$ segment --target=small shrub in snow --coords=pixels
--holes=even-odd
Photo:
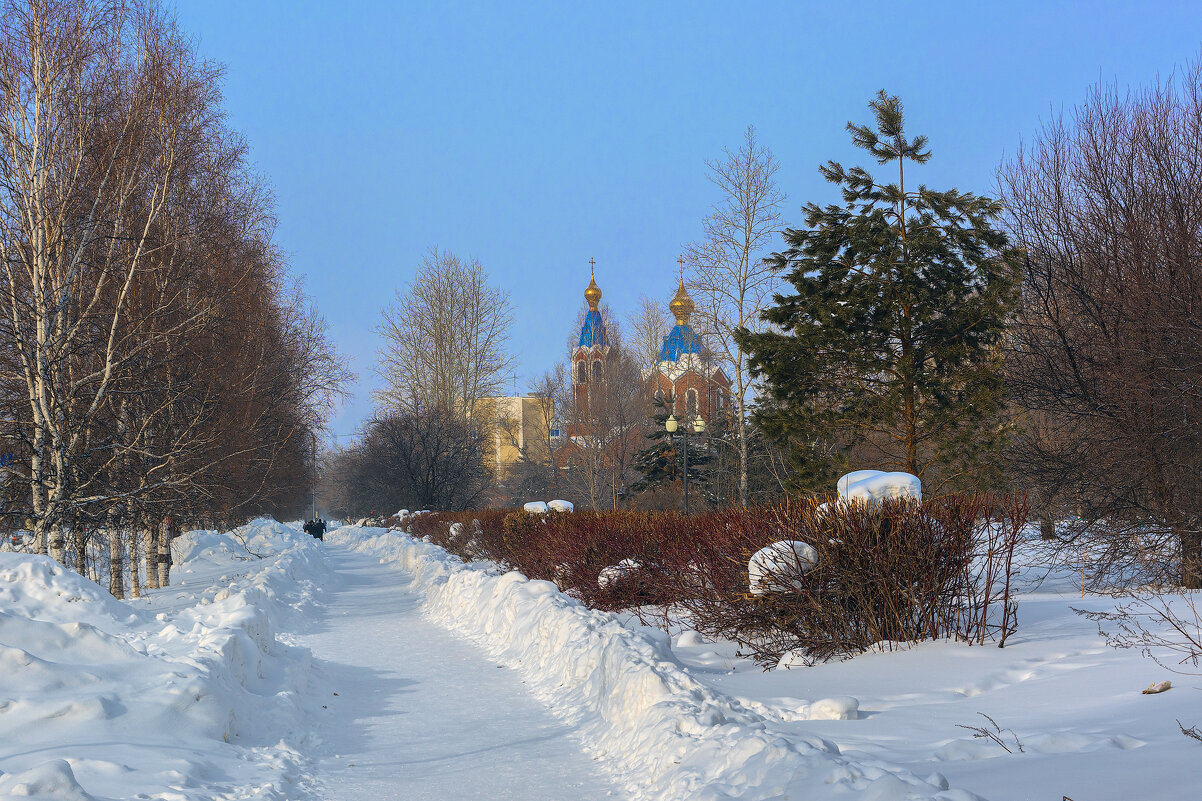
[[[764,515],[763,521],[729,519],[724,536],[712,536],[698,546],[693,570],[681,565],[667,574],[676,585],[671,593],[704,635],[733,639],[762,664],[775,665],[787,654],[813,662],[850,656],[872,647],[950,637],[977,644],[993,639],[1002,644],[1015,626],[1015,606],[1010,597],[1011,562],[1026,516],[1025,503],[1015,499],[996,501],[978,495],[942,497],[922,505],[901,500],[834,504],[820,513],[816,504],[799,504]],[[761,594],[748,593],[748,576],[741,570],[755,553],[779,538],[782,531],[810,545],[817,557],[772,571],[773,592]]]

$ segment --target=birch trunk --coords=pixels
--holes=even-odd
[[[128,561],[130,581],[130,598],[141,598],[141,587],[140,583],[138,543],[140,535],[132,525],[127,534],[128,552]]]
[[[123,565],[120,533],[110,525],[105,531],[109,545],[109,590],[111,595],[118,599],[124,599]]]
[[[65,556],[62,530],[58,523],[51,527],[50,531],[48,551],[51,558],[63,565]],[[37,551],[42,552],[41,547]]]
[[[154,527],[147,527],[142,530],[145,552],[145,572],[147,589],[159,589],[158,572],[157,567],[158,545]]]
[[[168,519],[163,520],[159,532],[157,554],[157,562],[158,584],[159,588],[165,588],[169,586],[170,572],[170,524]]]

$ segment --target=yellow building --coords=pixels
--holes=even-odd
[[[523,460],[545,465],[550,463],[550,440],[553,422],[553,404],[550,398],[534,396],[483,398],[476,403],[473,416],[480,434],[486,463],[495,473],[498,481],[503,481],[508,470]]]

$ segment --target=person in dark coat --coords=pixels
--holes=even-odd
[[[324,541],[324,534],[327,528],[324,520],[319,517],[315,518],[305,523],[303,527],[304,531],[320,541]]]

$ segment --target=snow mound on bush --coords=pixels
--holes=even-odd
[[[565,500],[556,499],[549,502],[548,505],[552,511],[561,512],[574,512],[574,504]]]
[[[638,561],[633,559],[624,559],[617,565],[607,566],[600,571],[597,581],[598,585],[602,588],[606,588],[613,584],[620,582],[630,574],[642,568],[642,564]]]
[[[534,514],[545,514],[550,511],[550,507],[546,502],[540,501],[526,502],[523,507],[524,512]]]
[[[918,477],[906,472],[886,472],[874,470],[862,470],[849,473],[839,479],[837,485],[840,498],[846,502],[857,501],[869,503],[895,499],[907,499],[921,502],[922,498],[921,482]]]
[[[787,738],[773,729],[770,719],[705,686],[682,669],[672,653],[668,636],[625,628],[615,616],[591,610],[545,581],[533,581],[516,572],[502,573],[483,564],[464,564],[442,549],[401,534],[343,529],[332,533],[334,542],[394,563],[414,575],[414,586],[424,594],[424,610],[431,619],[478,642],[495,658],[522,672],[532,691],[560,715],[576,724],[586,746],[626,783],[634,799],[706,801],[851,797],[881,801],[971,801],[979,796],[919,778],[907,770],[862,757],[846,758],[829,740],[792,732]]]
[[[817,550],[804,541],[784,540],[768,545],[753,554],[748,563],[748,575],[751,594],[760,595],[773,592],[786,592],[804,589],[799,577],[814,567],[818,560]]]

